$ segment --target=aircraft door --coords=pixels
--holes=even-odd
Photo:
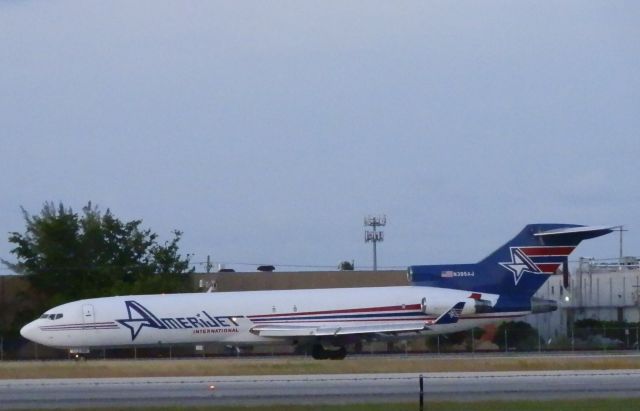
[[[83,314],[82,312],[83,318],[83,323],[86,324],[92,324],[95,322],[94,313],[94,309],[93,305],[89,304],[86,304],[82,306]]]
[[[427,302],[426,298],[422,298],[421,303],[421,311],[425,314],[427,314]]]

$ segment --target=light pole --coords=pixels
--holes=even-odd
[[[369,242],[373,242],[373,270],[377,272],[377,243],[384,240],[384,231],[377,231],[377,228],[385,226],[387,221],[386,214],[381,216],[368,216],[364,218],[364,227],[372,227],[372,231],[365,231],[365,243]]]
[[[615,231],[619,231],[619,264],[622,265],[623,261],[623,232],[629,230],[624,229],[624,225],[622,225],[614,227]]]

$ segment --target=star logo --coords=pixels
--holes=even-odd
[[[511,262],[500,262],[499,264],[505,268],[513,272],[515,285],[517,285],[520,280],[525,272],[539,273],[540,271],[530,258],[525,255],[520,249],[515,247],[510,247],[511,257]]]
[[[132,341],[136,339],[143,327],[146,327],[160,329],[166,329],[167,327],[153,314],[147,309],[137,302],[131,300],[125,302],[128,314],[128,319],[117,319],[116,321],[129,329],[131,333]]]
[[[457,309],[453,308],[448,312],[448,314],[452,319],[455,318],[459,318],[461,315],[461,309]]]

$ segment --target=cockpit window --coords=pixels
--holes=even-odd
[[[55,320],[59,319],[63,317],[63,315],[62,313],[52,314],[47,314],[49,313],[41,315],[40,319],[44,319]]]

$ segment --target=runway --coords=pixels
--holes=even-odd
[[[6,380],[0,380],[0,409],[32,409],[127,406],[183,406],[285,404],[373,403],[417,401],[419,392],[419,374],[354,374],[220,377],[192,377]],[[640,402],[640,370],[608,370],[604,371],[486,372],[444,373],[424,373],[425,401],[465,401],[507,399],[551,399],[628,397]]]

